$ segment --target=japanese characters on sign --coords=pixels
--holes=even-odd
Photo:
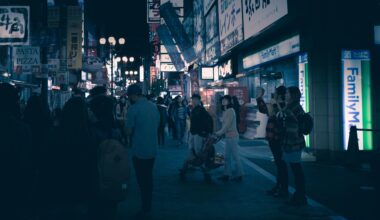
[[[159,7],[160,9],[160,0],[148,0],[147,3],[147,23],[160,23],[160,12]]]
[[[243,12],[244,18],[244,35],[246,39],[257,34],[264,29],[270,25],[284,16],[288,13],[287,0],[244,0]]]
[[[40,66],[40,48],[38,47],[24,46],[16,46],[18,47],[13,47],[13,65],[14,73],[19,75],[24,74],[31,74],[35,72],[39,72]]]
[[[216,0],[204,0],[203,2],[204,10],[203,8],[204,14],[205,15],[206,15],[213,5],[215,1]]]
[[[29,45],[29,6],[0,6],[0,45]]]
[[[80,7],[76,6],[68,6],[67,11],[68,15],[67,26],[67,61],[68,69],[81,69],[82,67],[82,54],[81,50],[82,44],[82,12]]]
[[[207,29],[206,36],[206,45],[205,62],[209,62],[216,58],[220,56],[220,45],[218,28],[217,9],[215,5],[210,11],[206,18],[206,31]]]
[[[193,4],[194,12],[194,47],[197,57],[201,57],[205,47],[204,36],[204,29],[205,25],[203,13],[203,0],[195,0]]]
[[[242,19],[242,9],[241,0],[220,0],[218,5],[219,9],[219,29],[221,45],[221,52],[223,55],[243,40]]]

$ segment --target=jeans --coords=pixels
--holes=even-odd
[[[152,197],[153,187],[153,169],[155,158],[149,159],[140,159],[136,157],[133,157],[133,162],[135,170],[138,185],[139,185],[141,195],[142,205],[142,211],[145,212],[150,212],[151,210]]]
[[[234,159],[236,168],[237,176],[241,176],[244,174],[243,171],[242,164],[240,159],[239,150],[239,146],[238,144],[239,138],[237,137],[234,138],[225,138],[225,160],[224,171],[224,175],[231,176],[232,176],[232,159],[233,161]]]
[[[295,182],[295,188],[296,190],[294,195],[295,199],[302,199],[306,198],[305,185],[305,178],[301,163],[289,163],[294,176]]]
[[[158,143],[161,147],[162,146],[165,144],[165,126],[159,126],[158,131]]]
[[[178,141],[182,142],[184,137],[186,125],[186,120],[184,119],[178,119],[174,121],[176,122],[175,123],[177,136],[176,136]]]
[[[277,177],[276,175],[277,181],[276,187],[281,187],[281,189],[286,190],[288,189],[288,172],[287,165],[283,158],[283,154],[281,146],[279,142],[277,141],[269,141],[269,146],[273,155],[277,171]]]

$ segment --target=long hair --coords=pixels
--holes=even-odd
[[[222,103],[221,107],[223,111],[227,109],[232,108],[234,107],[232,101],[232,97],[229,95],[225,95],[221,100],[222,102],[225,98],[227,100],[229,104],[225,107],[225,105],[224,107]]]

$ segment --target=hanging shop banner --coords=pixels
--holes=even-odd
[[[242,9],[241,0],[219,0],[218,4],[219,10],[219,29],[221,45],[221,52],[224,56],[227,52],[243,40],[242,19]]]
[[[253,54],[247,56],[243,58],[243,68],[246,69],[253,67],[257,65],[283,57],[292,54],[296,53],[300,51],[300,39],[299,35],[296,35],[296,36],[281,42],[271,47],[265,49]]]
[[[29,41],[30,29],[29,30],[30,22],[30,17],[29,6],[0,6],[0,45],[28,45]]]
[[[160,23],[160,12],[159,7],[160,9],[160,0],[148,0],[147,3],[147,23]]]
[[[193,4],[194,12],[194,47],[197,58],[202,57],[202,53],[204,52],[205,47],[204,36],[205,28],[205,24],[203,12],[203,0],[194,0]]]
[[[211,60],[215,59],[220,56],[220,45],[218,27],[217,12],[217,8],[215,5],[210,11],[206,18],[206,31],[207,29],[206,36],[206,46],[205,61],[208,62],[213,61]]]
[[[227,60],[229,61],[223,63],[220,65],[219,66],[218,71],[219,69],[218,79],[224,79],[231,78],[233,76],[232,71],[231,60]]]
[[[173,7],[177,8],[184,7],[184,0],[161,0],[161,5],[165,4],[163,3],[171,2],[173,6]]]
[[[214,78],[214,68],[212,67],[202,67],[201,78],[203,80],[213,80]]]
[[[243,5],[244,29],[244,34],[245,40],[252,36],[256,35],[260,32],[284,16],[288,13],[287,0],[245,0]]]
[[[169,63],[161,63],[160,70],[162,72],[177,72],[176,68],[173,64]]]
[[[309,86],[308,59],[308,55],[309,54],[306,53],[299,55],[298,60],[299,60],[298,64],[299,76],[299,84],[298,86],[300,90],[301,94],[301,96],[300,103],[305,112],[309,112],[310,111],[309,100]],[[310,148],[310,138],[309,136],[305,136],[306,146]]]
[[[358,128],[372,129],[371,93],[370,52],[367,50],[343,50],[342,55],[343,81],[343,109],[344,131],[344,148],[347,149],[350,129],[351,126],[355,126]],[[358,131],[359,150],[371,150],[373,147],[372,132],[366,132]]]
[[[20,75],[23,74],[31,74],[40,68],[40,48],[38,47],[26,46],[16,46],[18,47],[13,47],[13,52],[12,50],[13,58],[13,72]]]
[[[204,15],[206,15],[213,5],[215,1],[216,0],[204,0],[203,3],[204,8],[203,9]]]
[[[198,75],[198,69],[192,69],[190,72],[191,91],[191,94],[199,94],[200,90],[199,80]]]
[[[68,69],[78,70],[82,68],[82,12],[80,7],[78,6],[68,6],[67,9],[67,17],[68,15],[67,22],[67,65]]]
[[[161,54],[160,57],[160,62],[167,63],[171,63],[172,62],[170,57],[169,54]]]

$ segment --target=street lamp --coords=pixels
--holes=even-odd
[[[125,39],[123,38],[119,38],[117,42],[115,38],[116,37],[111,36],[109,37],[108,38],[109,49],[109,53],[111,68],[111,94],[113,97],[114,93],[114,75],[113,64],[115,52],[115,47],[118,41],[119,45],[124,45],[125,43]],[[101,38],[100,37],[99,42],[102,45],[106,45],[107,43],[107,42],[106,38]],[[118,56],[115,61],[118,62],[122,61],[121,60],[120,56],[119,58]]]
[[[129,62],[134,62],[134,57],[130,57],[129,60]]]

